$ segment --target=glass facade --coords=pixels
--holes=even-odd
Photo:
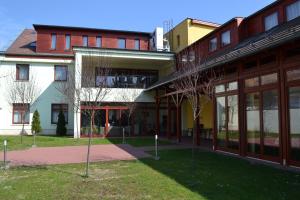
[[[247,95],[246,106],[246,114],[247,134],[247,143],[248,149],[247,147],[248,152],[256,154],[260,153],[260,114],[259,107],[260,109],[259,102],[260,100],[259,93],[251,93]]]

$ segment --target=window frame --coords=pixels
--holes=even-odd
[[[65,37],[65,50],[70,50],[71,48],[71,34],[66,34]],[[69,43],[67,48],[67,46],[67,38],[69,38]]]
[[[55,65],[54,68],[54,81],[57,82],[61,82],[68,81],[68,66],[66,65]],[[56,69],[58,68],[64,68],[66,71],[66,75],[65,79],[57,79],[56,73],[57,75]]]
[[[294,19],[295,19],[300,16],[300,12],[299,11],[299,15],[296,17],[292,19],[288,19],[288,8],[294,5],[294,6],[299,3],[300,5],[300,1],[298,1],[300,0],[296,1],[285,6],[285,15],[286,21],[290,21]]]
[[[51,124],[54,125],[52,124],[56,124],[58,123],[53,121],[53,117],[54,111],[57,112],[57,111],[60,112],[60,110],[63,110],[64,114],[66,111],[67,115],[67,118],[65,115],[65,120],[67,125],[69,120],[68,113],[69,115],[69,109],[68,111],[69,107],[68,104],[60,103],[52,103],[51,106]],[[57,109],[56,108],[54,109],[54,106],[57,106],[61,108]]]
[[[28,64],[16,64],[16,81],[29,81],[30,71],[30,65]],[[19,67],[27,67],[28,72],[27,75],[26,79],[20,79],[20,73],[19,75],[20,70]]]
[[[214,37],[209,40],[209,46],[208,44],[209,50],[209,52],[215,52],[218,48],[218,40],[217,36]],[[210,48],[213,46],[211,45],[213,40],[217,41],[214,43],[216,44],[214,49]]]
[[[264,31],[268,31],[279,25],[279,12],[277,11],[275,11],[271,13],[265,16],[264,15],[263,21],[264,27]],[[277,24],[273,26],[268,28],[267,30],[266,26],[267,18],[272,17],[274,15],[275,15],[277,22]]]
[[[88,47],[89,45],[89,39],[88,35],[83,35],[82,38],[82,46],[84,47]],[[86,39],[86,46],[85,43],[85,37]]]
[[[126,39],[127,38],[118,38],[118,43],[117,44],[119,49],[126,49],[126,44],[127,46],[126,42],[127,44]],[[120,41],[124,41],[124,47],[120,47]]]
[[[102,46],[102,36],[96,36],[96,46],[97,48],[101,48]],[[100,42],[98,46],[98,39]]]
[[[55,33],[51,33],[51,38],[50,49],[52,50],[56,50],[57,46],[57,34]],[[54,41],[55,38],[55,43]]]
[[[19,103],[13,103],[12,121],[12,124],[20,125],[23,124],[29,124],[30,120],[30,104],[26,103],[25,104]],[[21,116],[21,122],[15,122],[15,111],[16,111],[20,112]],[[25,121],[24,114],[25,116],[28,111],[29,113],[28,121]],[[15,108],[18,106],[19,106],[19,108]],[[26,108],[27,106],[27,110]]]
[[[140,39],[136,38],[134,41],[134,49],[136,50],[140,50]],[[138,42],[138,47],[136,47],[136,42]]]
[[[231,30],[228,30],[221,33],[221,46],[223,47],[227,46],[231,44]],[[227,33],[229,33],[229,43],[226,43],[226,45],[223,41],[223,35]]]

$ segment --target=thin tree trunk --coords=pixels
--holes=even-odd
[[[92,120],[93,114],[91,115],[90,126],[89,136],[88,145],[87,157],[86,168],[86,177],[89,177],[89,165],[90,159],[89,161],[90,155],[91,139],[92,135],[92,131],[93,125]]]
[[[21,144],[23,144],[23,140],[24,128],[24,121],[22,124],[21,138]]]

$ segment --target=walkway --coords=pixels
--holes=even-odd
[[[12,151],[8,152],[8,159],[10,162],[10,166],[25,166],[42,165],[61,164],[82,163],[86,162],[87,146],[66,146],[64,147],[43,147],[31,148],[27,150]],[[132,160],[142,158],[151,157],[151,155],[137,148],[124,144],[117,145],[109,144],[103,145],[92,145],[91,150],[90,161],[93,162],[105,161],[120,160]],[[1,157],[0,160],[4,160]]]
[[[10,166],[29,166],[40,165],[63,164],[82,163],[86,162],[87,146],[67,146],[63,147],[39,147],[27,149],[28,150],[9,151],[7,157],[10,162]],[[107,144],[103,145],[92,145],[91,150],[90,161],[93,162],[105,161],[122,160],[131,160],[150,157],[152,156],[145,151],[150,151],[154,150],[154,147],[133,147],[127,144],[121,144],[117,145],[113,144]],[[163,146],[159,146],[159,150],[170,149],[176,149],[191,148],[191,145],[165,145]],[[3,156],[1,156],[0,161],[3,160]]]

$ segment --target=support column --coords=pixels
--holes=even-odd
[[[80,103],[80,99],[74,92],[74,106],[73,110],[74,112],[74,116],[73,121],[74,119],[73,127],[74,133],[73,137],[76,138],[80,138],[81,130],[80,132],[81,126],[81,110],[80,106],[81,102]],[[75,85],[74,87],[76,90],[81,88],[81,72],[80,74],[82,67],[82,55],[78,53],[76,53],[75,56],[75,62],[73,72],[72,69],[69,69],[70,72],[69,73],[71,79],[75,78],[74,79],[74,83]]]
[[[200,121],[199,123],[200,119],[200,116],[198,115],[198,117],[196,119],[196,143],[199,147],[200,143],[200,127],[199,125]],[[198,110],[197,111],[198,114],[200,103],[200,100],[198,96],[197,107]]]
[[[159,121],[160,113],[160,109],[159,111],[160,107],[160,98],[158,96],[158,90],[156,90],[156,130],[158,135],[160,135],[160,121],[159,123],[160,119]]]
[[[167,100],[167,135],[168,139],[171,139],[171,109],[170,98],[168,95]]]
[[[182,106],[178,105],[176,107],[176,128],[177,142],[180,143],[181,141],[181,107]]]

